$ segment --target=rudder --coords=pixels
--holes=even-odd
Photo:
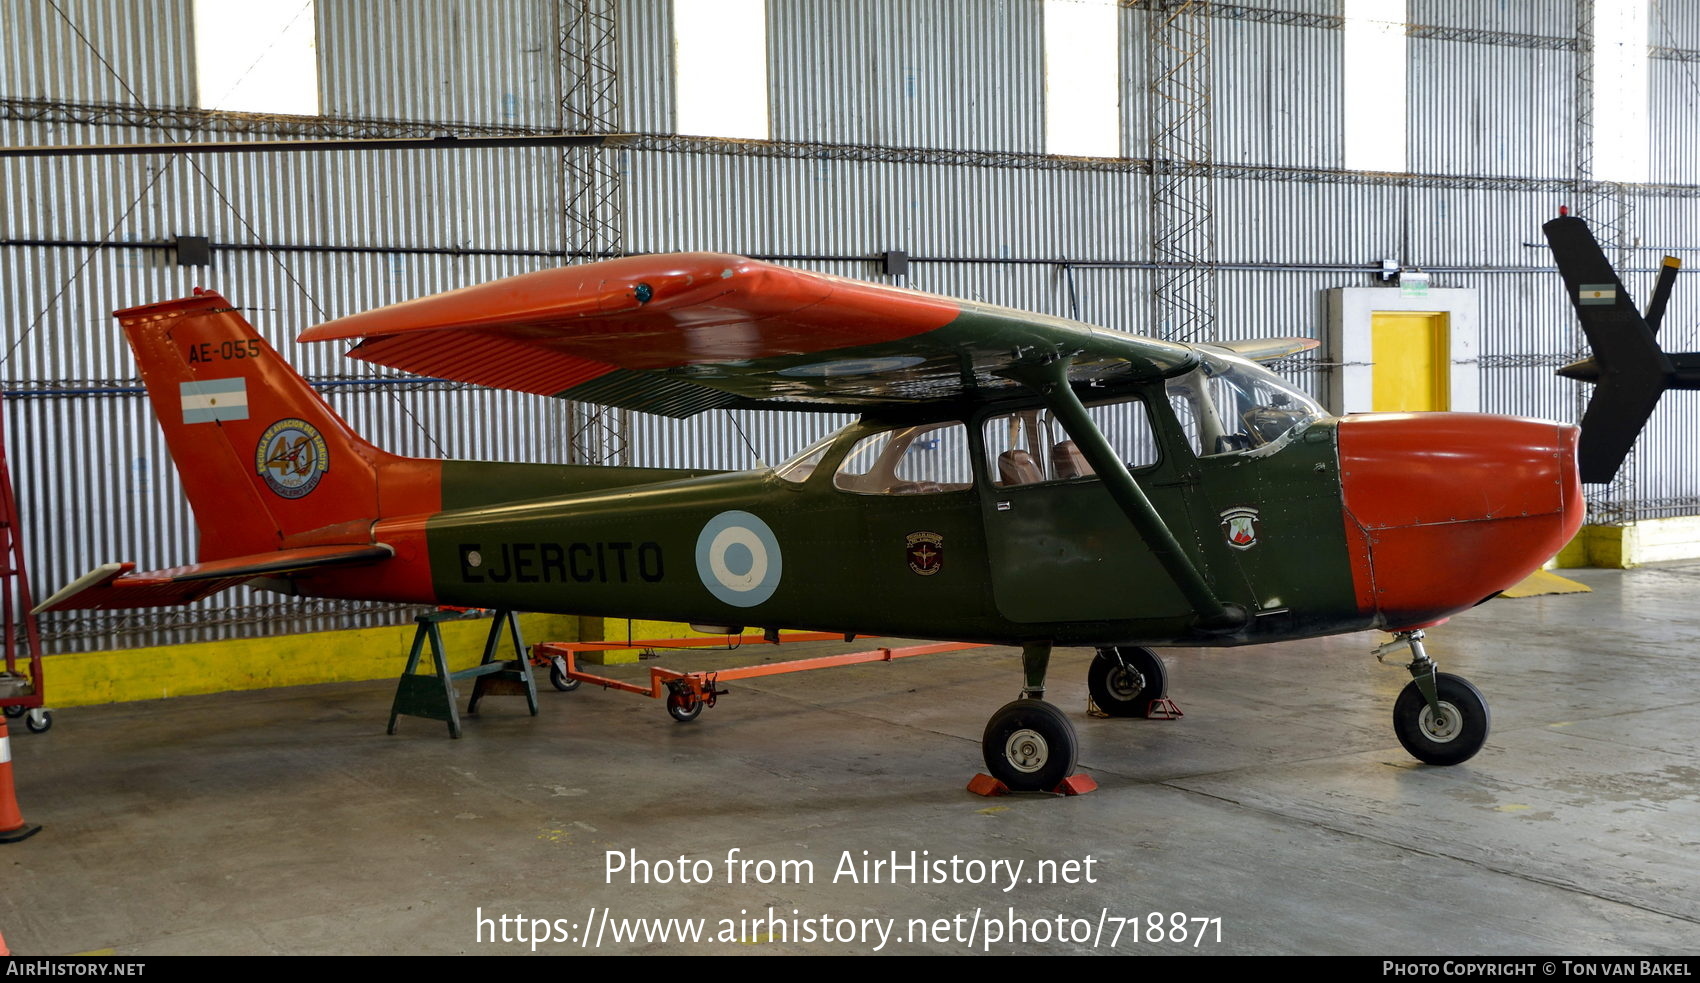
[[[378,476],[383,460],[392,457],[359,437],[221,295],[198,289],[195,296],[115,312],[136,359],[200,530],[200,562],[277,550],[302,533],[379,517]]]

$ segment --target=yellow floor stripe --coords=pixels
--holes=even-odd
[[[1581,583],[1545,570],[1538,570],[1516,585],[1502,592],[1502,596],[1510,598],[1522,598],[1542,595],[1591,592],[1591,588]]]

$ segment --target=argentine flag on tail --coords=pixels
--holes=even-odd
[[[184,425],[228,420],[245,420],[249,418],[246,379],[234,378],[180,383],[180,394]]]

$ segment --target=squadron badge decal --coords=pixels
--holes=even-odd
[[[1257,544],[1260,532],[1259,524],[1260,520],[1259,509],[1244,506],[1227,509],[1220,513],[1221,525],[1228,545],[1238,550],[1249,550]]]
[[[921,531],[909,534],[906,538],[906,553],[909,569],[916,574],[922,576],[932,576],[942,571],[943,557],[943,536],[934,532]]]
[[[314,491],[328,468],[328,452],[325,440],[314,425],[302,420],[290,418],[277,421],[266,429],[257,443],[255,454],[256,471],[273,493],[287,499],[299,499]]]

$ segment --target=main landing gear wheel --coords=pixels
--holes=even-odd
[[[670,691],[666,699],[667,712],[678,722],[691,722],[701,715],[705,705],[704,701],[696,697],[687,690],[677,689]]]
[[[553,687],[559,691],[570,692],[580,687],[582,680],[566,676],[560,660],[556,659],[551,661],[549,673],[549,680]]]
[[[1145,717],[1151,701],[1166,697],[1166,669],[1163,662],[1151,649],[1142,647],[1122,647],[1118,649],[1099,649],[1090,665],[1087,678],[1089,693],[1097,707],[1110,717]]]
[[[1007,704],[996,712],[987,724],[982,741],[984,759],[991,775],[1013,791],[1051,791],[1073,772],[1076,764],[1078,744],[1073,726],[1062,710],[1042,700],[1023,698]]]
[[[1469,759],[1481,749],[1488,735],[1490,720],[1487,704],[1481,693],[1464,678],[1445,673],[1435,673],[1435,684],[1440,713],[1431,708],[1415,680],[1406,685],[1395,702],[1393,713],[1395,734],[1406,750],[1419,760],[1432,765],[1454,765]]]

